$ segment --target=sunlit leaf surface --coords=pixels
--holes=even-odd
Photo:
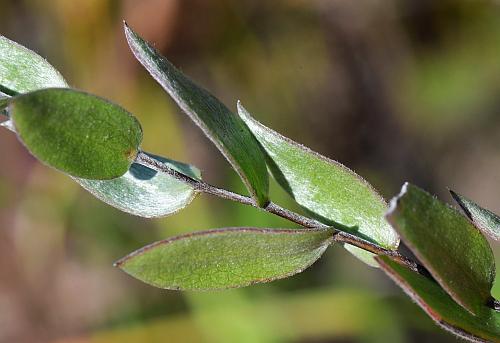
[[[89,94],[69,89],[53,89],[40,90],[14,97],[9,102],[8,111],[19,138],[33,155],[45,163],[72,176],[89,179],[111,179],[121,176],[126,173],[135,158],[142,139],[142,129],[136,118],[120,107],[105,100]]]
[[[335,226],[341,229],[390,249],[397,248],[399,240],[394,230],[384,218],[387,207],[386,203],[376,191],[363,179],[352,171],[336,161],[331,160],[285,137],[270,129],[253,119],[242,105],[238,102],[238,110],[240,115],[265,150],[268,156],[268,165],[273,175],[280,185],[302,206],[318,218],[328,224],[341,224]],[[346,246],[351,252],[369,264],[373,265],[373,255],[367,252],[351,246]]]
[[[167,289],[192,290],[208,290],[241,287],[256,283],[266,282],[285,277],[301,272],[319,258],[332,240],[332,230],[304,230],[243,228],[228,228],[226,229],[197,232],[176,237],[154,243],[135,252],[118,261],[116,265],[135,278],[154,286]]]
[[[198,86],[177,69],[151,45],[125,25],[125,33],[130,47],[135,56],[154,78],[214,143],[236,170],[259,205],[263,206],[268,201],[268,174],[266,169],[264,157],[255,139],[240,118],[232,113],[227,107],[204,89]]]
[[[495,263],[493,254],[487,241],[478,229],[464,216],[457,211],[421,189],[411,184],[405,184],[399,196],[393,199],[391,210],[387,217],[401,236],[402,240],[429,271],[436,280],[450,295],[454,300],[474,314],[480,314],[491,299],[490,293],[495,277]]]
[[[67,83],[58,71],[43,58],[32,51],[0,35],[0,92],[10,95],[28,92],[39,89],[54,87],[67,87]]]
[[[175,179],[167,174],[157,172],[149,168],[139,164],[133,163],[128,171],[121,177],[111,180],[93,180],[74,178],[82,187],[104,202],[121,210],[142,217],[160,217],[175,213],[189,204],[195,196],[197,194],[191,186]],[[201,179],[201,172],[193,166],[164,158],[150,154],[147,154],[151,157],[184,174],[196,179]]]
[[[467,215],[482,232],[492,238],[496,240],[500,240],[500,217],[494,213],[488,210],[481,207],[477,204],[469,199],[463,196],[452,191],[450,191],[452,195]]]

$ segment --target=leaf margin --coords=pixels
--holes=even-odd
[[[495,240],[496,241],[500,241],[500,217],[492,211],[482,207],[480,205],[466,197],[453,191],[454,190],[449,189],[449,191],[454,200],[457,202],[463,211],[476,227],[487,236]],[[491,220],[496,223],[491,227],[483,222]],[[476,212],[481,212],[481,215],[476,217]],[[489,217],[485,219],[483,217]]]
[[[333,230],[329,228],[325,229],[313,229],[309,228],[301,229],[278,229],[247,227],[229,227],[225,228],[205,230],[201,231],[190,232],[161,240],[152,243],[134,251],[116,261],[113,266],[120,269],[134,278],[142,282],[157,288],[168,290],[193,291],[214,291],[232,289],[245,287],[260,283],[266,283],[292,276],[302,272],[313,264],[321,257],[328,247],[334,243]],[[192,288],[170,287],[163,287],[143,280],[125,270],[124,266],[128,261],[153,249],[179,241],[193,237],[217,235],[226,233],[252,233],[275,234],[298,234],[302,235],[310,233],[329,233],[328,237],[322,241],[320,251],[317,256],[305,265],[290,272],[273,277],[255,280],[240,284],[222,287]]]
[[[233,116],[237,127],[237,131],[242,132],[248,131],[247,136],[255,147],[252,147],[253,154],[262,154],[261,150],[257,141],[251,132],[238,116],[233,113],[220,101],[209,92],[202,87],[198,85],[187,76],[179,70],[165,57],[148,42],[140,36],[123,20],[125,35],[129,46],[134,56],[144,67],[148,72],[162,87],[178,105],[195,123],[218,149],[223,155],[240,177],[256,203],[261,207],[265,207],[269,202],[269,179],[267,170],[264,161],[264,156],[260,158],[253,157],[246,152],[244,158],[250,162],[250,167],[242,165],[240,158],[235,157],[234,150],[228,149],[224,140],[224,135],[215,134],[213,129],[209,128],[201,118],[191,109],[186,104],[185,100],[180,101],[172,88],[171,84],[176,84],[167,76],[169,86],[164,85],[162,78],[159,74],[165,74],[165,72],[151,71],[157,68],[146,61],[141,54],[139,46],[141,44],[147,47],[151,53],[160,58],[166,63],[170,70],[177,73],[188,82],[214,100],[231,115]]]
[[[249,127],[248,121],[257,126],[268,134],[274,136],[295,148],[321,161],[339,168],[344,172],[352,176],[371,192],[377,199],[382,204],[388,209],[388,204],[380,194],[369,182],[349,168],[341,163],[331,159],[297,142],[266,126],[253,117],[247,109],[242,104],[238,99],[237,104],[238,114]],[[267,152],[258,138],[250,127],[250,130],[256,137],[264,152],[267,162],[269,169],[274,178],[287,193],[295,200],[295,196],[288,185],[288,181],[281,175],[281,171],[277,170],[278,168],[273,166],[274,162]],[[374,255],[345,244],[345,249],[358,258],[363,262],[373,267],[378,267],[373,258]],[[389,233],[394,237],[389,244],[386,243],[374,242],[382,245],[387,249],[396,250],[399,245],[399,238],[397,233],[388,222],[386,228],[393,230]],[[317,218],[326,224],[331,225],[342,231],[350,232],[343,229],[339,223],[332,223],[329,218],[326,223],[324,218]],[[385,210],[380,219],[386,221],[384,217]],[[307,211],[310,211],[302,205],[298,204]],[[372,237],[368,240],[374,240]],[[366,239],[365,236],[360,238]],[[355,235],[356,233],[349,232]]]

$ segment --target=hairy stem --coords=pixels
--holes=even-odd
[[[377,255],[384,255],[389,257],[394,261],[409,268],[415,272],[434,280],[432,276],[426,268],[418,263],[402,255],[397,251],[384,248],[378,245],[341,230],[337,229],[284,208],[272,202],[268,202],[264,207],[259,207],[252,198],[217,187],[200,180],[192,178],[168,166],[157,160],[152,158],[140,150],[137,156],[135,162],[148,167],[159,172],[165,173],[173,177],[182,182],[189,184],[197,191],[216,196],[224,199],[233,201],[259,209],[278,216],[305,227],[310,228],[333,229],[333,238],[335,242],[352,245]],[[490,302],[485,305],[500,313],[500,301],[492,298]]]
[[[139,152],[135,162],[146,166],[160,172],[165,173],[179,180],[192,186],[196,191],[212,195],[256,208],[271,213],[295,223],[308,228],[327,228],[332,229],[332,227],[315,220],[306,217],[284,208],[272,202],[268,202],[264,207],[259,207],[252,198],[223,189],[214,186],[200,180],[195,179],[177,171],[157,160],[152,158],[143,152]],[[333,228],[334,232],[334,242],[349,244],[378,255],[385,255],[390,257],[395,261],[404,265],[419,273],[425,272],[425,268],[413,261],[405,257],[395,250],[386,249],[378,245],[343,231]]]

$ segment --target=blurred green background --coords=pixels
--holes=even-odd
[[[272,1],[200,0],[0,0],[0,33],[40,53],[61,71],[72,86],[112,99],[134,113],[143,124],[145,150],[197,165],[208,182],[241,192],[246,191],[226,161],[134,59],[126,45],[122,29],[123,18],[185,72],[234,109],[237,98],[262,122],[327,156],[346,164],[370,181],[389,200],[406,180],[415,183],[449,202],[447,186],[500,213],[500,6],[498,1],[462,0],[433,1],[429,0],[276,0]],[[0,342],[426,342],[455,342],[453,337],[436,328],[417,306],[412,304],[381,272],[363,265],[339,247],[332,247],[320,261],[300,275],[272,283],[223,292],[185,293],[159,290],[142,284],[111,266],[115,260],[148,243],[183,232],[229,226],[292,227],[289,223],[253,209],[202,195],[180,214],[153,221],[126,215],[98,201],[65,176],[36,162],[6,129],[0,133],[0,152],[3,159],[0,175]],[[273,200],[296,210],[289,198],[273,184]],[[498,283],[493,295],[500,296]]]

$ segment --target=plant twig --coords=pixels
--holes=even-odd
[[[259,209],[278,216],[305,227],[310,228],[333,229],[333,238],[335,242],[352,245],[377,255],[384,255],[389,257],[394,261],[422,275],[434,280],[432,276],[426,268],[418,263],[402,255],[397,251],[384,248],[378,245],[346,232],[337,229],[284,208],[272,202],[268,202],[265,207],[259,207],[252,198],[211,185],[203,181],[192,178],[172,168],[140,151],[137,156],[135,162],[146,166],[160,172],[165,173],[181,181],[190,185],[197,191],[216,196],[224,199],[233,201]],[[492,301],[485,305],[500,313],[500,302],[492,297]]]
[[[172,168],[140,151],[137,156],[135,162],[153,169],[159,172],[165,173],[179,180],[192,186],[196,191],[201,192],[257,208],[276,215],[305,227],[310,228],[327,228],[332,229],[332,227],[312,219],[306,217],[284,208],[272,202],[263,207],[259,207],[252,198],[223,189],[214,186],[186,175]],[[341,243],[349,244],[378,255],[385,255],[390,257],[395,261],[409,268],[418,273],[428,275],[424,267],[402,255],[398,251],[390,250],[346,232],[333,228],[334,241]]]

